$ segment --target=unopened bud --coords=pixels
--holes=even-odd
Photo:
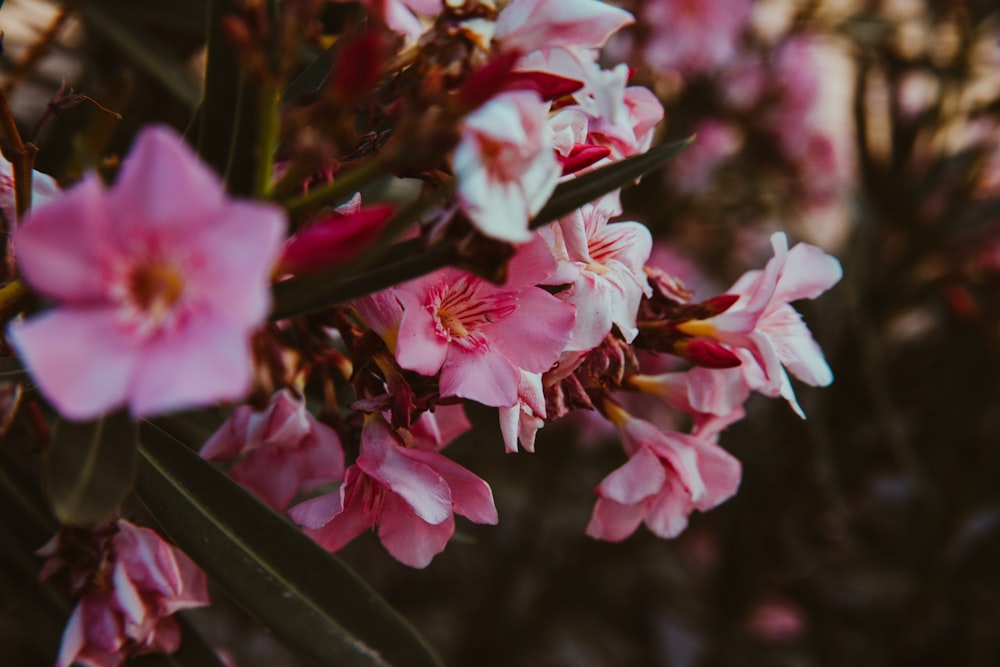
[[[741,365],[741,360],[732,351],[713,341],[697,339],[695,340],[685,340],[677,341],[674,345],[674,353],[692,363],[698,366],[709,368],[733,368]]]
[[[562,167],[562,174],[565,175],[574,173],[592,165],[611,154],[611,151],[609,147],[586,144],[576,144],[572,148],[569,154],[565,156],[557,155]]]

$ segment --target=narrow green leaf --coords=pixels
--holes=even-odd
[[[199,116],[197,148],[199,154],[226,182],[230,193],[240,195],[250,195],[253,190],[255,168],[257,91],[248,83],[222,28],[222,20],[237,9],[237,0],[210,0],[208,14],[208,38],[204,95]]]
[[[562,217],[612,191],[623,186],[664,165],[679,155],[695,141],[694,136],[654,148],[642,154],[633,156],[562,183],[558,186],[550,199],[530,224],[532,228],[537,228]]]
[[[88,525],[106,518],[117,512],[122,501],[131,489],[135,472],[137,426],[123,409],[92,422],[72,422],[63,420],[56,425],[47,460],[47,469],[50,493],[55,513],[62,523],[77,525]]]
[[[123,24],[115,15],[99,5],[85,2],[80,11],[88,25],[99,32],[116,45],[136,65],[144,70],[181,101],[193,109],[198,105],[200,95],[197,87],[178,58],[172,55],[166,44],[147,32],[138,33],[135,28]]]
[[[384,289],[395,284],[421,276],[448,265],[459,257],[452,241],[446,240],[428,248],[423,248],[419,241],[408,241],[396,244],[385,251],[377,268],[344,279],[339,269],[320,275],[296,278],[278,283],[273,287],[274,305],[272,319],[279,319],[311,313]],[[693,142],[693,137],[652,149],[646,153],[628,158],[559,185],[548,203],[531,223],[533,229],[570,213],[581,206],[662,166],[678,155]],[[419,217],[424,211],[407,214]]]
[[[309,64],[286,88],[281,97],[281,105],[286,106],[290,104],[301,95],[317,92],[323,87],[330,75],[337,47],[337,43],[334,43]]]
[[[150,422],[142,423],[136,491],[165,532],[237,602],[296,653],[320,666],[371,665],[441,666],[441,662],[430,647],[408,623],[335,556],[325,551],[283,518],[278,516],[176,439]]]

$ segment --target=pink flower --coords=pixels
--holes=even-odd
[[[574,308],[536,285],[549,275],[553,261],[541,239],[523,247],[510,263],[508,284],[499,286],[455,269],[444,269],[396,288],[395,293],[404,310],[396,345],[396,359],[401,367],[428,376],[440,375],[440,395],[464,397],[491,406],[505,407],[517,404],[521,370],[538,374],[547,371],[558,358],[569,338],[574,323]]]
[[[556,275],[549,282],[569,283],[569,287],[557,293],[558,298],[574,305],[576,312],[576,321],[571,338],[566,347],[569,351],[584,351],[596,347],[615,325],[627,341],[631,342],[637,334],[636,315],[642,296],[652,294],[643,268],[651,252],[652,240],[649,230],[642,224],[635,222],[608,223],[609,217],[617,213],[617,197],[610,195],[593,204],[588,204],[542,233],[549,238],[559,265]]]
[[[750,16],[751,0],[653,0],[645,4],[642,21],[652,31],[645,48],[645,60],[656,69],[671,69],[689,75],[708,73],[721,67],[734,58],[739,38]]]
[[[72,589],[83,593],[64,631],[56,667],[66,667],[77,664],[93,667],[116,667],[132,657],[148,653],[173,653],[180,645],[180,628],[172,617],[176,611],[208,605],[205,575],[181,552],[167,543],[152,530],[119,519],[114,525],[95,530],[89,538],[96,541],[91,550],[100,556],[96,568],[84,570],[75,567],[77,561],[58,537],[40,550],[39,554],[51,557],[43,569],[43,576],[47,577],[69,565]],[[90,552],[84,562],[94,558]]]
[[[624,541],[642,522],[657,536],[668,538],[676,537],[686,528],[689,514],[695,509],[703,511],[710,509],[730,498],[737,490],[741,475],[740,462],[716,444],[700,438],[679,433],[661,431],[647,422],[624,414],[619,418],[613,418],[621,430],[624,448],[629,455],[629,461],[607,476],[597,487],[598,500],[586,532],[589,536],[610,541]]]
[[[136,418],[239,397],[249,389],[252,374],[249,337],[266,316],[270,305],[269,279],[285,227],[283,212],[272,206],[227,199],[218,178],[199,162],[180,137],[165,127],[143,130],[123,166],[116,184],[106,191],[95,173],[32,213],[15,238],[16,253],[23,276],[34,289],[57,303],[55,308],[9,328],[10,339],[42,391],[59,412],[72,419],[89,419],[126,403]]]
[[[518,90],[500,93],[465,117],[462,123],[462,137],[452,156],[452,169],[456,177],[458,198],[461,208],[481,233],[497,239],[518,243],[530,241],[529,220],[540,210],[554,190],[561,173],[561,167],[553,152],[551,132],[547,124],[549,104],[545,102],[533,91]]]
[[[344,456],[340,440],[336,432],[309,413],[304,401],[286,389],[275,394],[264,411],[256,412],[248,405],[238,406],[223,426],[205,443],[200,452],[201,456],[210,460],[230,460],[242,454],[247,454],[230,472],[232,478],[277,512],[286,508],[298,492],[308,492],[324,484],[342,480],[344,473]]]
[[[360,454],[355,464],[348,469],[345,482],[339,491],[315,498],[293,507],[290,514],[320,546],[336,552],[366,529],[378,526],[378,534],[384,546],[397,560],[412,567],[423,568],[444,548],[454,531],[454,512],[462,515],[477,523],[496,524],[498,519],[491,491],[486,482],[437,452],[403,447],[384,419],[378,415],[368,415],[362,432]]]
[[[538,49],[573,46],[596,48],[602,47],[613,33],[634,22],[634,18],[629,12],[597,0],[513,0],[501,12],[497,20],[494,37],[506,50],[516,50],[525,53]]]
[[[690,149],[681,154],[670,167],[669,173],[672,181],[682,192],[689,193],[703,192],[709,187],[716,171],[720,165],[740,150],[743,143],[743,137],[739,129],[728,123],[715,119],[705,119],[695,127],[696,140]]]
[[[739,296],[738,301],[725,312],[705,320],[692,320],[678,325],[678,330],[686,334],[710,338],[735,348],[743,363],[740,368],[749,387],[770,396],[783,396],[801,416],[786,368],[802,381],[814,386],[826,386],[832,382],[833,376],[821,350],[798,313],[791,307],[790,302],[805,298],[815,298],[838,282],[842,276],[840,262],[817,247],[801,243],[789,250],[786,236],[780,232],[772,235],[771,240],[775,255],[762,271],[748,271],[727,292]]]

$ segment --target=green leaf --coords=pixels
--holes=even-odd
[[[544,207],[531,222],[531,228],[537,228],[562,217],[610,192],[615,190],[666,164],[688,148],[695,141],[694,136],[654,148],[642,154],[633,156],[585,174],[560,184]]]
[[[121,410],[91,422],[72,422],[63,420],[56,425],[52,442],[49,448],[47,466],[50,495],[56,515],[63,524],[88,525],[109,517],[118,511],[122,501],[131,489],[135,471],[137,427],[125,411]]]
[[[283,107],[290,104],[301,95],[317,92],[323,87],[329,77],[337,48],[336,42],[316,58],[290,83],[281,96],[281,103]]]
[[[222,28],[222,20],[237,8],[237,0],[212,0],[209,5],[208,36],[204,94],[198,119],[197,148],[199,154],[225,181],[231,194],[250,195],[253,191],[255,167],[257,91],[248,83]]]
[[[369,665],[441,666],[433,650],[408,623],[336,557],[322,549],[289,522],[277,515],[184,445],[150,422],[142,423],[137,493],[166,533],[236,601],[298,655],[322,666]]]

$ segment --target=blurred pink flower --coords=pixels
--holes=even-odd
[[[561,167],[555,156],[552,144],[552,133],[547,124],[549,105],[533,91],[520,90],[504,92],[494,97],[464,118],[461,127],[462,137],[452,156],[452,168],[457,180],[457,190],[460,207],[480,232],[493,238],[519,244],[531,239],[528,222],[540,210],[554,190],[561,174]]]
[[[569,338],[575,317],[574,308],[536,285],[550,276],[554,262],[545,244],[535,236],[536,241],[522,246],[510,263],[508,284],[499,286],[455,269],[445,269],[397,287],[394,292],[404,310],[396,344],[396,359],[401,367],[428,376],[440,375],[440,393],[442,397],[458,396],[492,406],[507,407],[517,405],[521,370],[536,373],[547,371],[558,358]]]
[[[269,277],[285,230],[284,214],[277,207],[228,199],[217,176],[200,163],[181,137],[163,126],[142,131],[124,163],[115,186],[106,191],[96,173],[86,175],[82,182],[32,212],[15,237],[16,257],[26,281],[40,293],[56,302],[56,307],[26,321],[11,323],[10,340],[42,391],[61,414],[72,419],[90,419],[126,403],[136,418],[240,397],[249,389],[252,373],[249,341],[252,331],[266,318],[270,303]]]
[[[149,653],[173,653],[180,645],[180,628],[172,617],[176,611],[208,605],[205,576],[186,555],[163,540],[155,531],[119,519],[111,528],[110,538],[106,528],[95,532],[100,559],[96,569],[85,573],[70,571],[72,589],[83,593],[64,631],[56,666],[117,667],[132,657]],[[38,552],[50,558],[43,568],[43,579],[68,565],[72,568],[75,563],[63,550],[58,536]]]
[[[605,478],[596,489],[599,497],[586,531],[589,536],[610,541],[621,541],[631,535],[642,522],[656,535],[666,538],[676,537],[686,528],[689,514],[695,509],[703,511],[713,508],[734,495],[740,483],[741,469],[740,462],[719,446],[707,440],[680,433],[662,431],[648,422],[631,416],[618,409],[623,414],[611,417],[621,430],[623,446],[630,459]]]
[[[338,551],[366,529],[377,526],[380,540],[392,556],[411,567],[424,568],[444,547],[455,530],[454,513],[462,515],[477,523],[496,524],[498,519],[491,490],[486,482],[438,452],[403,447],[385,420],[379,415],[367,415],[361,438],[360,453],[355,464],[348,469],[345,482],[338,491],[318,497],[295,506],[288,513],[320,545],[331,551]]]
[[[201,456],[209,460],[226,461],[241,455],[247,455],[229,471],[232,478],[277,512],[285,509],[297,493],[310,491],[326,483],[342,481],[344,473],[344,455],[339,437],[333,429],[319,421],[308,411],[304,401],[286,389],[275,394],[264,411],[257,412],[247,405],[238,406],[219,430],[206,441],[200,451]]]
[[[652,31],[643,51],[645,59],[654,68],[674,70],[686,75],[708,74],[727,64],[736,54],[740,36],[750,18],[751,0],[652,0],[645,3],[641,18],[642,24]]]
[[[700,193],[708,188],[718,167],[741,149],[744,139],[738,128],[721,120],[708,118],[702,121],[695,127],[696,140],[691,147],[680,155],[670,166],[668,173],[671,180],[680,191],[687,193]]]

